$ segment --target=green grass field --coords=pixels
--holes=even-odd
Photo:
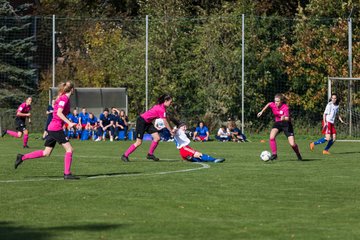
[[[130,157],[131,163],[125,163],[120,160],[121,153],[129,146],[130,142],[80,142],[76,140],[70,141],[75,148],[72,172],[82,178],[78,181],[62,181],[64,149],[60,146],[56,147],[51,157],[26,161],[14,171],[14,161],[17,153],[23,153],[43,148],[43,142],[32,137],[29,143],[31,148],[24,150],[20,139],[14,139],[7,136],[0,140],[0,212],[0,240],[101,239],[360,239],[360,143],[335,142],[330,156],[322,156],[321,151],[324,146],[317,147],[313,153],[308,150],[309,139],[299,137],[298,142],[305,161],[297,161],[296,157],[282,135],[278,137],[279,159],[273,163],[263,163],[259,158],[260,151],[269,149],[268,143],[260,143],[258,139],[250,143],[226,143],[212,142],[191,144],[193,148],[210,155],[227,158],[224,163],[204,165],[182,162],[173,143],[161,143],[156,151],[156,155],[162,159],[159,163],[144,159],[150,143],[145,143]]]

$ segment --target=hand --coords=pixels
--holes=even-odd
[[[74,128],[72,127],[76,126],[76,123],[72,122],[71,121],[68,125],[69,128]]]
[[[171,136],[174,136],[176,132],[177,129],[172,129],[170,132]]]
[[[31,117],[31,113],[29,113],[28,112],[27,117]]]
[[[258,118],[261,117],[261,116],[263,112],[262,111],[258,113],[257,116]]]
[[[281,118],[281,121],[283,121],[285,120],[285,116],[281,116],[280,120]]]

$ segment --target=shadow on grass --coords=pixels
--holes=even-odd
[[[110,176],[127,175],[132,175],[141,174],[144,172],[123,172],[119,173],[105,173],[93,174],[89,174],[77,175],[75,176],[84,177],[93,177],[106,176]]]
[[[285,162],[299,162],[297,163],[305,162],[320,161],[324,159],[316,158],[303,158],[302,160],[292,159],[281,159],[272,161],[264,162],[268,164],[275,163],[280,162],[278,163]]]
[[[349,154],[359,154],[360,152],[360,151],[354,151],[350,152],[346,152],[332,153],[335,155]]]
[[[92,232],[105,231],[118,228],[126,226],[122,224],[90,224],[61,226],[44,228],[37,228],[21,226],[17,225],[13,222],[8,222],[2,221],[4,222],[0,222],[0,239],[13,240],[24,240],[22,239],[31,240],[50,240],[56,236],[61,235],[61,232],[74,231],[87,231]]]
[[[79,177],[90,177],[107,176],[128,175],[132,175],[141,174],[144,172],[116,172],[112,173],[105,173],[87,174],[73,174]],[[41,176],[29,176],[25,178],[43,178],[56,179],[64,177],[59,175],[57,176],[50,176],[45,175]]]

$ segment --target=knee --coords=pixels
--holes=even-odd
[[[135,147],[138,147],[142,145],[142,141],[140,140],[141,141],[137,141],[134,143]]]
[[[43,156],[46,157],[50,156],[51,155],[51,151],[45,151],[47,150],[43,151]]]

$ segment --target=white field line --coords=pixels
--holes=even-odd
[[[140,174],[142,173],[130,174],[122,173],[114,175],[105,175],[107,174],[102,175],[87,177],[81,177],[82,180],[87,179],[111,178],[120,177],[125,177],[144,176],[161,175],[179,173],[194,171],[211,168],[209,167],[211,166],[205,163],[193,162],[195,163],[191,163],[191,165],[200,165],[201,167],[192,168],[179,170],[167,171],[158,172],[152,173],[146,173]],[[45,178],[41,178],[14,180],[0,180],[0,183],[6,183],[27,182],[31,182],[52,181],[56,181],[65,180],[62,178],[49,178],[43,177]],[[113,159],[115,158],[120,160],[119,157],[110,156],[104,156],[98,157],[100,156],[88,156],[76,155],[76,158],[102,158]],[[161,159],[163,160],[172,161],[176,161],[179,159]],[[61,157],[64,155],[53,155],[56,157]],[[140,159],[138,158],[130,158],[133,159]],[[127,164],[131,164],[131,162],[129,163],[125,163]]]

